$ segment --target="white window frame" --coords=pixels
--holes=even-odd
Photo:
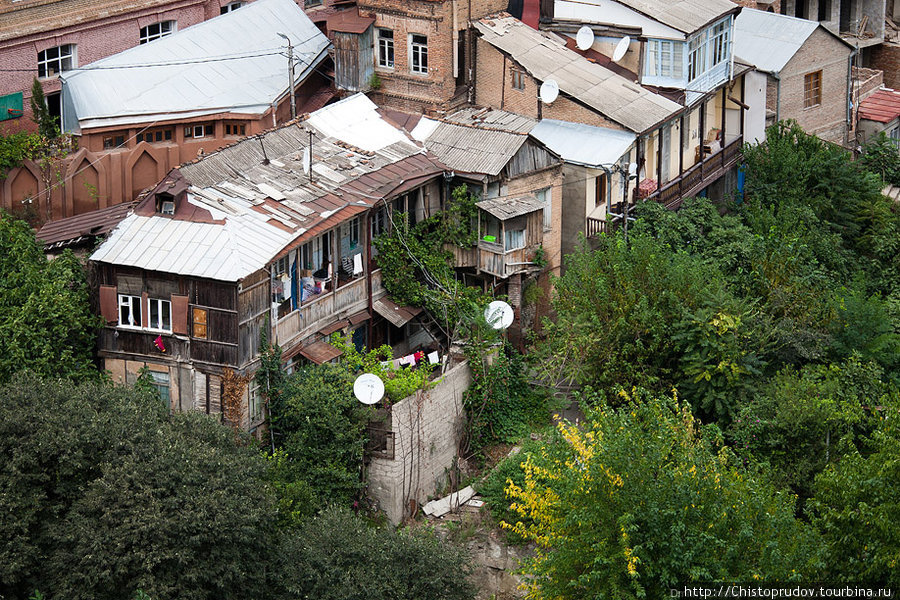
[[[140,295],[118,294],[118,326],[123,328],[142,329],[142,299]],[[127,308],[128,312],[128,323],[123,323],[123,308]],[[134,308],[136,304],[137,308],[137,321],[135,324],[135,313]]]
[[[353,249],[359,246],[360,238],[360,221],[358,216],[350,221],[349,226],[349,242],[352,250]]]
[[[235,10],[236,10],[244,5],[244,1],[234,1],[226,4],[220,7],[220,14],[226,14]]]
[[[647,42],[647,58],[645,66],[645,76],[667,78],[681,80],[684,75],[684,62],[683,57],[684,43],[680,41],[652,39]]]
[[[428,75],[428,47],[427,36],[423,34],[409,33],[409,68],[411,73],[421,75]],[[424,41],[416,40],[419,38]]]
[[[173,34],[176,30],[177,23],[173,20],[167,20],[147,25],[140,28],[139,35],[140,44],[144,44],[157,39]]]
[[[383,28],[378,28],[378,65],[380,68],[393,69],[395,64],[394,30]],[[384,34],[390,34],[390,37],[385,36]]]
[[[688,74],[688,81],[694,81],[707,71],[708,30],[705,30],[697,36],[689,41]]]
[[[730,34],[729,20],[725,20],[717,23],[710,29],[710,68],[714,67],[720,64],[729,58]]]
[[[61,73],[73,69],[77,67],[77,44],[71,43],[44,49],[37,54],[38,72],[39,79],[47,79],[56,77]],[[47,57],[47,52],[57,51],[55,57]]]
[[[157,298],[149,298],[147,307],[148,323],[148,330],[162,332],[172,332],[172,316],[171,301]],[[168,321],[168,326],[166,326],[166,316]],[[154,307],[156,310],[156,315],[154,316]]]

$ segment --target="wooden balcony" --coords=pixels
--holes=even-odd
[[[296,339],[303,339],[331,323],[341,314],[353,313],[368,308],[366,276],[360,276],[338,287],[335,291],[311,297],[303,302],[298,308],[278,320],[277,327],[278,342],[283,346],[288,346]]]
[[[668,182],[658,189],[646,196],[647,199],[655,200],[670,209],[677,209],[686,197],[692,197],[720,178],[726,171],[736,165],[741,159],[742,136],[738,136],[715,153],[706,155],[701,161],[685,171],[678,177]]]
[[[453,265],[458,268],[467,267],[474,268],[480,271],[503,278],[525,270],[532,265],[531,259],[536,251],[536,246],[531,246],[510,250],[505,250],[503,244],[488,242],[481,240],[474,248],[462,248],[447,243],[443,248],[453,254]]]
[[[610,224],[604,219],[587,217],[586,221],[585,236],[588,239],[597,237],[601,234],[607,234],[611,232]]]

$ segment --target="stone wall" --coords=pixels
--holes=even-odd
[[[419,392],[393,405],[391,412],[391,427],[394,437],[394,459],[372,457],[367,472],[369,495],[376,500],[391,522],[397,524],[410,515],[431,496],[442,490],[448,481],[448,474],[453,466],[464,423],[462,397],[471,380],[471,372],[466,361],[449,370],[432,389]]]

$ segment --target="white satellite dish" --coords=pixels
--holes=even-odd
[[[311,148],[307,146],[302,152],[302,158],[303,172],[308,175],[310,173],[311,163]]]
[[[624,57],[628,50],[632,39],[628,36],[626,36],[617,43],[613,53],[612,60],[617,63]]]
[[[383,381],[377,375],[370,373],[366,373],[361,375],[355,380],[353,388],[354,394],[358,400],[364,404],[371,405],[377,403],[384,395],[385,390]]]
[[[557,82],[551,79],[548,79],[541,84],[539,93],[541,101],[548,105],[558,98],[559,88]]]
[[[628,172],[630,177],[635,177],[637,174],[638,165],[634,162],[630,162],[628,166]]]
[[[512,324],[514,317],[514,312],[511,306],[506,302],[497,300],[490,303],[485,309],[484,315],[489,324],[495,329],[506,329]]]
[[[588,25],[584,25],[577,31],[576,38],[576,46],[581,50],[588,50],[593,44],[595,39],[593,30]]]

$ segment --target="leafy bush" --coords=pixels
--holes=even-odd
[[[330,508],[309,520],[298,530],[297,535],[286,538],[276,568],[282,575],[282,587],[278,596],[285,599],[312,598],[319,600],[419,600],[426,599],[459,600],[471,599],[475,594],[466,577],[470,570],[465,554],[453,544],[440,540],[427,530],[398,530],[382,527],[372,527],[365,521],[346,510]]]

